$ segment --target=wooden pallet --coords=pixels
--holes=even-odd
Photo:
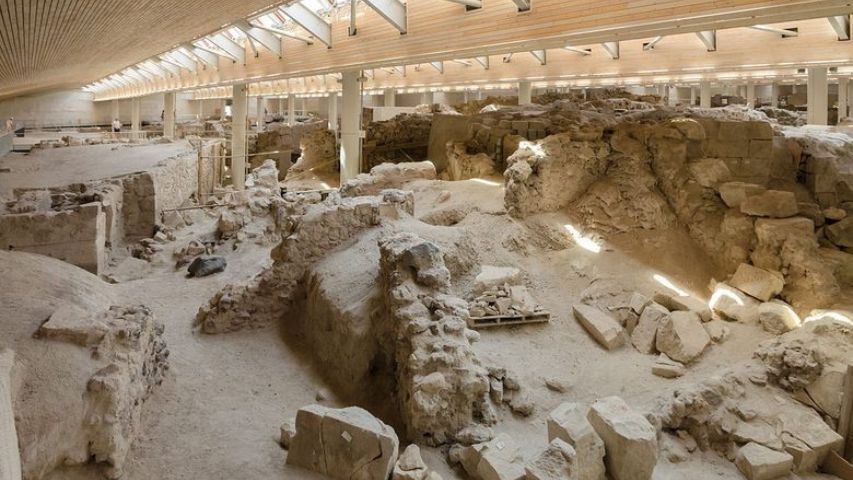
[[[542,311],[531,315],[502,315],[478,317],[469,317],[468,322],[469,328],[476,329],[488,328],[535,323],[542,323],[550,321],[550,312],[546,311]]]

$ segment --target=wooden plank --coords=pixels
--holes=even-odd
[[[544,311],[529,315],[505,315],[474,317],[469,317],[468,322],[469,328],[476,329],[489,328],[536,323],[544,323],[550,321],[550,312]]]

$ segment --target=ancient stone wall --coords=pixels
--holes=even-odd
[[[210,300],[208,305],[201,307],[196,317],[196,325],[206,333],[220,333],[268,325],[279,319],[292,306],[295,295],[308,267],[364,229],[379,225],[383,216],[390,215],[396,219],[398,209],[413,213],[413,202],[411,193],[389,190],[377,196],[348,198],[332,197],[321,203],[306,204],[285,199],[285,204],[278,207],[278,224],[282,231],[282,241],[272,252],[274,266],[260,274],[250,285],[228,285]]]
[[[0,479],[7,480],[21,480],[21,468],[19,447],[15,424],[15,417],[12,404],[12,373],[15,355],[12,350],[0,350]]]
[[[476,424],[496,422],[496,414],[489,400],[490,379],[470,345],[479,335],[467,328],[467,302],[450,294],[450,273],[445,265],[442,251],[434,244],[409,233],[400,233],[380,240],[380,289],[383,295],[385,316],[383,323],[377,327],[384,344],[392,347],[397,381],[396,395],[408,438],[416,443],[439,445],[452,441],[460,441],[460,432]]]
[[[62,260],[85,269],[97,275],[105,265],[106,215],[100,202],[95,202],[60,211],[51,210],[0,216],[0,249],[25,251],[45,255]]]
[[[426,158],[428,147],[432,121],[432,114],[401,114],[389,120],[369,123],[366,128],[366,138],[363,145],[363,164],[368,168],[372,168],[380,163],[418,160]]]
[[[163,162],[154,168],[148,171],[121,177],[124,190],[123,205],[124,227],[128,239],[150,238],[154,233],[155,226],[161,223],[161,215],[164,209],[174,209],[182,206],[197,193],[199,178],[199,160],[197,155],[183,155]]]
[[[432,180],[436,178],[436,167],[429,161],[417,162],[385,163],[372,168],[369,174],[360,174],[355,178],[347,181],[340,189],[341,196],[348,197],[376,195],[383,190],[401,187],[406,182],[422,179]]]

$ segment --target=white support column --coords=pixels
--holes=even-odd
[[[772,108],[778,108],[779,98],[779,87],[777,83],[772,83],[770,89],[770,94],[771,98],[770,103]]]
[[[756,108],[756,93],[755,95],[756,88],[756,84],[749,82],[746,86],[746,99],[748,108]]]
[[[247,84],[236,84],[233,86],[232,101],[232,128],[231,151],[232,158],[231,165],[231,175],[233,186],[235,190],[245,190],[247,154],[247,135],[248,113],[248,93],[249,89]]]
[[[302,115],[306,115],[308,110],[307,103],[307,99],[306,97],[302,97],[301,99],[300,97],[300,106],[299,110]]]
[[[532,87],[531,82],[527,81],[520,81],[518,84],[518,101],[520,105],[523,105],[532,103]]]
[[[853,82],[849,82],[848,78],[847,99],[847,105],[848,119],[853,112]]]
[[[423,92],[421,96],[421,104],[433,105],[434,101],[434,97],[433,92]]]
[[[828,125],[828,72],[826,67],[808,68],[807,103],[808,111],[807,113],[808,119],[807,123],[811,125]]]
[[[361,71],[351,71],[342,73],[342,85],[341,132],[340,177],[341,186],[346,181],[360,174],[361,150],[361,127],[362,105],[362,92],[360,80]]]
[[[670,85],[668,89],[668,105],[672,107],[678,106],[679,99],[678,88],[674,85]]]
[[[264,106],[265,104],[263,96],[258,96],[256,100],[256,124],[259,131],[263,131],[265,125],[265,121]]]
[[[138,96],[131,99],[131,138],[136,139],[141,139],[142,137],[140,133],[141,127],[140,116],[141,104],[141,100]]]
[[[176,92],[168,92],[164,94],[163,125],[164,131],[163,135],[165,138],[174,139],[175,135],[176,109]]]
[[[470,97],[469,90],[465,89],[463,93],[463,101],[464,103],[468,103],[470,101]]]
[[[477,100],[482,100],[484,97],[484,93],[482,89],[478,89],[477,92]]]
[[[384,107],[396,107],[396,89],[386,89],[384,92]]]
[[[111,102],[112,114],[112,118],[110,119],[110,123],[116,119],[120,119],[120,115],[119,100],[114,98]]]
[[[700,107],[705,108],[711,108],[711,86],[710,81],[700,81]]]
[[[690,106],[692,107],[696,105],[696,101],[697,97],[696,93],[696,88],[691,86],[690,89]]]
[[[296,124],[295,103],[296,99],[295,95],[291,93],[292,94],[288,94],[288,110],[287,123],[292,126]]]
[[[329,130],[336,132],[338,131],[338,102],[337,98],[338,96],[336,92],[332,92],[328,94],[328,112]]]
[[[286,109],[285,103],[285,99],[283,97],[278,99],[278,114],[282,116],[284,116]]]
[[[838,84],[838,100],[837,104],[838,108],[838,123],[849,116],[848,109],[849,100],[848,96],[849,90],[849,79],[846,77],[839,77]]]

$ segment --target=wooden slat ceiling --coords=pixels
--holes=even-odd
[[[208,33],[228,23],[280,2],[272,0],[0,0],[0,98],[42,90],[80,86],[153,55],[161,53],[180,43]]]

